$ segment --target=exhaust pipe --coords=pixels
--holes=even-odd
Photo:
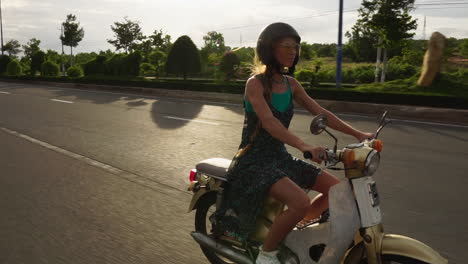
[[[206,247],[223,256],[237,263],[246,264],[253,264],[252,260],[245,256],[242,252],[231,247],[223,244],[204,234],[199,232],[193,231],[191,235],[197,243],[204,247]]]

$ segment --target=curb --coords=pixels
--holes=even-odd
[[[468,110],[444,108],[438,108],[414,106],[402,105],[378,104],[342,101],[322,100],[316,101],[323,107],[332,112],[341,113],[359,114],[376,117],[381,115],[384,111],[388,111],[391,118],[408,119],[419,121],[434,122],[446,124],[463,125],[468,125]],[[86,90],[98,90],[128,92],[138,94],[149,95],[181,99],[202,100],[221,103],[225,103],[242,104],[243,95],[239,94],[229,94],[221,93],[178,90],[122,86],[87,84],[63,83],[36,81],[11,81],[12,83],[22,83],[44,85],[65,88],[74,88]],[[2,80],[6,82],[10,81]],[[300,109],[302,108],[296,105]]]

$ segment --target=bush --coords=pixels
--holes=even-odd
[[[41,75],[44,76],[52,76],[52,77],[60,75],[59,74],[59,66],[55,63],[51,61],[45,61],[41,66]]]
[[[365,65],[367,66],[359,66],[352,69],[350,78],[352,79],[351,83],[370,83],[374,81],[375,77],[375,69],[374,67],[370,65]]]
[[[76,65],[73,66],[67,69],[67,76],[74,78],[77,78],[83,76],[83,71],[80,66]]]
[[[233,79],[238,69],[240,64],[240,60],[237,55],[233,52],[232,51],[230,52],[226,52],[223,56],[220,63],[220,69],[225,75],[225,79],[228,80]]]
[[[156,72],[156,69],[154,65],[150,63],[144,63],[140,64],[140,76],[155,76]]]
[[[7,74],[11,76],[17,76],[21,74],[22,70],[21,66],[19,62],[15,60],[12,60],[7,66]]]
[[[136,76],[138,76],[140,71],[140,64],[142,60],[142,56],[140,52],[136,51],[138,52],[131,53],[127,55],[124,57],[123,66],[123,75]]]
[[[105,63],[107,57],[103,55],[97,55],[96,58],[83,65],[84,73],[86,76],[91,75],[104,75],[107,71]]]
[[[6,72],[7,71],[7,67],[10,62],[11,62],[11,58],[9,56],[5,55],[0,55],[0,74],[2,74]]]
[[[107,68],[106,74],[117,76],[121,76],[126,74],[122,73],[124,72],[123,66],[125,54],[115,54],[106,61],[105,62],[106,70]]]
[[[123,54],[115,54],[109,59],[105,63],[107,69],[107,73],[111,75],[118,76],[138,76],[140,71],[140,65],[142,58],[141,54],[139,52],[135,52],[127,55]]]
[[[34,53],[33,54],[31,60],[30,73],[33,77],[35,75],[37,71],[41,71],[42,73],[42,66],[45,60],[46,54],[42,51],[38,51]]]
[[[305,70],[300,70],[296,72],[295,73],[295,77],[298,81],[305,82],[311,82],[315,76],[315,74],[314,72],[310,70],[304,69]]]
[[[387,69],[386,78],[389,81],[399,79],[405,79],[410,77],[416,74],[417,72],[417,68],[409,64],[398,64],[388,63]]]

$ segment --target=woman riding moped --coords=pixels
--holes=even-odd
[[[299,82],[292,77],[299,58],[301,37],[293,27],[285,23],[273,23],[262,31],[257,41],[255,75],[247,81],[244,98],[245,118],[241,144],[227,175],[228,184],[224,192],[223,202],[214,215],[216,220],[215,232],[233,237],[244,242],[255,227],[255,220],[262,208],[264,199],[268,194],[277,200],[287,205],[287,209],[275,219],[260,251],[256,263],[280,263],[276,255],[278,245],[285,237],[301,220],[306,221],[317,218],[328,208],[328,192],[331,186],[340,182],[337,178],[313,165],[297,158],[288,153],[284,145],[287,144],[304,152],[312,153],[312,160],[320,164],[325,157],[325,148],[308,145],[288,129],[294,113],[293,100],[313,115],[324,114],[328,119],[329,127],[355,137],[360,141],[375,136],[371,133],[364,133],[352,127],[321,106],[307,94]],[[311,189],[321,193],[311,201],[303,189]]]

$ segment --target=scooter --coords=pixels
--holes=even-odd
[[[374,139],[348,145],[341,150],[337,150],[338,140],[326,129],[327,123],[326,116],[320,115],[314,118],[310,127],[311,133],[317,135],[324,131],[336,140],[333,150],[327,150],[326,168],[345,171],[346,179],[331,188],[329,192],[329,206],[328,217],[322,217],[317,221],[301,227],[296,227],[287,235],[279,249],[279,258],[282,263],[301,264],[311,263],[328,264],[387,264],[391,263],[414,264],[447,264],[447,260],[434,250],[421,242],[405,236],[384,233],[379,196],[376,184],[372,176],[378,170],[383,143],[377,137],[384,126],[390,122],[385,111],[382,117]],[[217,158],[212,158],[200,162],[190,173],[190,185],[188,189],[194,193],[188,211],[196,210],[195,221],[195,231],[190,234],[200,246],[207,259],[213,264],[234,263],[251,264],[255,262],[259,247],[264,240],[274,219],[285,209],[285,205],[270,197],[266,197],[262,214],[257,219],[255,232],[250,236],[249,243],[242,243],[230,237],[224,236],[214,236],[209,217],[221,203],[226,182],[225,176],[232,160]],[[311,153],[304,153],[305,159],[312,159]],[[336,167],[340,163],[344,164],[343,168]]]

